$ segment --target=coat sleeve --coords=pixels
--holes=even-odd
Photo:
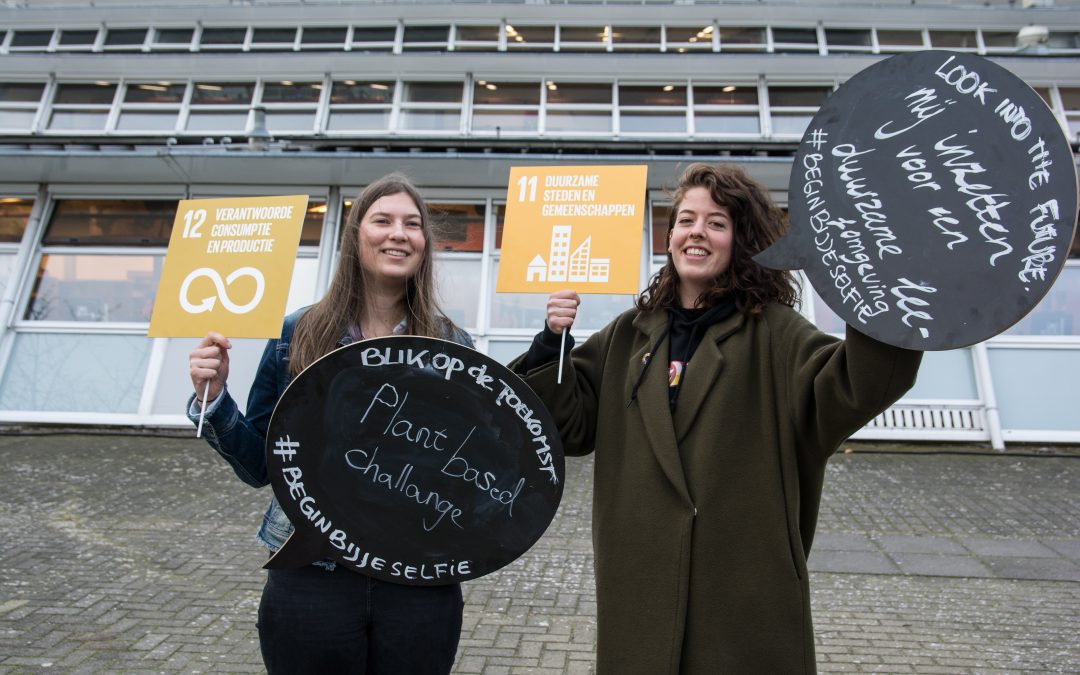
[[[795,315],[774,338],[774,357],[782,364],[781,377],[788,377],[789,402],[796,433],[801,445],[822,462],[836,450],[839,444],[891,405],[913,386],[923,353],[891,346],[866,336],[849,325],[846,329],[846,339],[842,341],[822,333],[800,316]]]
[[[579,456],[591,453],[594,448],[598,406],[602,388],[604,363],[617,319],[602,330],[594,334],[581,345],[570,352],[569,357],[564,359],[561,385],[557,380],[559,365],[558,359],[526,371],[524,364],[527,354],[523,354],[510,362],[509,367],[525,381],[539,396],[552,415],[560,434],[565,455]]]
[[[241,413],[234,399],[226,391],[212,410],[208,410],[204,421],[203,432],[205,439],[232,468],[238,477],[245,483],[254,487],[262,487],[269,484],[265,455],[266,435],[271,415],[280,395],[278,384],[281,380],[278,371],[282,366],[276,355],[278,340],[269,340],[264,350],[248,399],[247,416]],[[189,401],[189,416],[194,423],[198,423],[198,414],[193,417]]]

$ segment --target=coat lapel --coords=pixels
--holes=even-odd
[[[684,472],[676,441],[676,437],[668,400],[668,342],[666,338],[649,357],[652,361],[638,389],[636,401],[630,404],[637,407],[642,419],[648,441],[659,465],[680,496],[689,504],[691,503]],[[643,359],[667,328],[667,312],[640,312],[634,321],[635,327],[646,336],[645,345],[635,353],[627,367],[629,372],[639,375],[643,366]]]
[[[724,339],[739,329],[745,318],[739,311],[732,316],[709,327],[686,367],[685,378],[678,399],[673,422],[676,441],[680,441],[686,437],[724,366],[724,359],[719,346]]]

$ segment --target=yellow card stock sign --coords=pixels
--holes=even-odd
[[[647,166],[516,167],[511,169],[497,287],[498,292],[550,292],[569,288],[581,293],[636,293],[638,289]]]
[[[184,200],[179,203],[148,332],[150,337],[200,337],[212,330],[230,337],[275,337],[279,336],[308,197],[304,195],[269,197],[195,200]]]

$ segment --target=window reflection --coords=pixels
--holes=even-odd
[[[0,243],[9,243],[16,244],[20,242],[26,227],[34,203],[34,199],[14,198],[0,198]]]
[[[462,204],[429,202],[436,249],[445,250],[479,252],[483,250],[485,214],[485,207],[483,203],[468,203]]]
[[[27,320],[42,321],[114,322],[149,322],[163,261],[162,255],[130,256],[87,254],[46,254],[42,256],[34,282],[29,303],[23,318]]]
[[[1040,335],[1047,336],[1080,335],[1080,264],[1071,261],[1062,271],[1059,277],[1037,306],[1025,317],[1006,331],[1006,335]]]
[[[57,200],[42,242],[46,245],[90,245],[167,246],[178,202],[174,200]]]

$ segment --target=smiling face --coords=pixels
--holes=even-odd
[[[406,193],[398,193],[384,196],[375,201],[360,219],[359,234],[360,263],[365,275],[370,281],[379,286],[404,287],[406,281],[414,276],[422,261],[426,243],[421,213],[412,198]]]
[[[711,287],[714,280],[726,271],[731,262],[734,225],[728,208],[714,202],[709,190],[704,187],[695,187],[686,191],[682,200],[675,206],[677,210],[671,232],[668,249],[678,275],[678,292],[680,303],[684,308],[693,308],[703,291]]]

